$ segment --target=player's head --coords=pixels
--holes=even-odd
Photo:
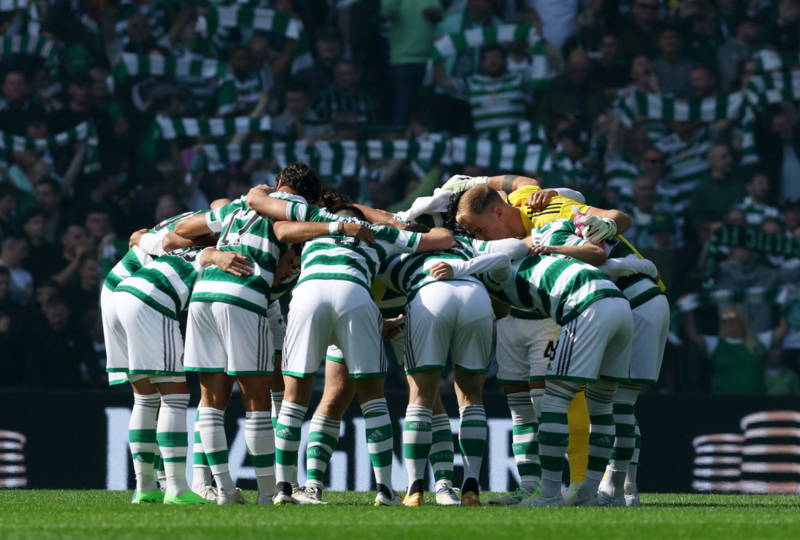
[[[331,208],[330,211],[335,214],[340,216],[356,218],[360,220],[367,221],[362,211],[356,207],[348,204],[349,205],[342,205]]]
[[[345,193],[335,188],[325,187],[327,188],[322,188],[319,200],[319,206],[328,209],[349,205],[352,205],[352,199]]]
[[[280,171],[277,180],[277,189],[299,195],[311,203],[315,203],[319,200],[321,189],[320,181],[314,170],[306,164],[302,163],[292,163]]]
[[[456,211],[456,221],[471,235],[481,240],[495,240],[520,236],[522,225],[518,210],[506,203],[498,192],[485,185],[472,187],[461,196]]]

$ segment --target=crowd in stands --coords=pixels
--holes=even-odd
[[[658,392],[800,395],[800,258],[800,0],[0,0],[0,357],[6,376],[0,386],[58,388],[105,387],[104,358],[97,299],[104,274],[126,250],[129,233],[182,211],[205,208],[212,199],[238,196],[257,183],[273,184],[277,170],[293,161],[308,161],[326,182],[362,203],[399,210],[455,173],[482,174],[516,173],[537,177],[545,187],[568,186],[582,191],[592,205],[624,209],[634,220],[627,237],[658,265],[675,309],[673,329]],[[753,244],[721,232],[783,241]]]

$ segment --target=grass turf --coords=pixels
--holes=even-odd
[[[131,492],[87,491],[9,490],[0,493],[0,538],[153,538],[280,538],[345,539],[349,540],[402,538],[406,540],[446,538],[492,540],[503,538],[590,539],[671,539],[693,538],[734,540],[800,538],[800,496],[738,496],[670,494],[644,494],[639,508],[570,508],[436,507],[432,502],[420,508],[375,508],[367,505],[373,501],[369,493],[326,493],[327,506],[194,506],[134,505],[129,503]],[[247,493],[248,499],[254,500],[254,493]]]

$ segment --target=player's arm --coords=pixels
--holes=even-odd
[[[447,250],[453,247],[454,243],[453,233],[449,230],[444,228],[433,228],[427,233],[415,233],[420,235],[420,241],[415,251],[419,252],[438,251]]]
[[[200,213],[188,217],[178,222],[172,232],[176,235],[188,240],[193,240],[216,232],[209,227],[207,220],[207,213]]]
[[[531,245],[532,252],[538,255],[545,254],[554,254],[568,256],[598,267],[606,263],[607,257],[605,250],[599,246],[590,242],[586,242],[581,245]]]
[[[404,229],[406,227],[406,223],[396,218],[394,214],[385,210],[377,209],[362,204],[354,203],[353,206],[361,211],[366,219],[368,221],[374,224],[380,224],[400,229]]]
[[[487,253],[465,261],[455,260],[441,261],[432,266],[429,271],[431,276],[437,279],[442,279],[468,276],[488,272],[500,271],[502,273],[504,269],[510,269],[510,261],[509,256],[504,253]]]
[[[275,190],[264,185],[260,185],[251,188],[247,195],[246,200],[249,207],[263,216],[269,218],[276,220],[289,220],[293,219],[291,209],[299,203],[275,198],[268,196]]]
[[[292,244],[305,242],[319,236],[336,235],[352,237],[370,243],[374,243],[374,233],[365,223],[340,221],[324,222],[310,222],[278,221],[273,224],[273,230],[279,242]]]
[[[188,239],[181,236],[172,231],[171,231],[166,234],[161,242],[162,247],[164,252],[169,252],[177,249],[181,249],[193,247],[198,247],[215,246],[217,241],[216,235],[210,234],[202,236],[192,239]]]
[[[224,271],[237,276],[248,276],[253,274],[253,264],[244,256],[239,253],[232,251],[221,251],[209,246],[200,253],[199,259],[201,266],[206,267],[215,265]]]
[[[625,213],[616,209],[610,209],[610,210],[593,207],[589,207],[586,212],[588,215],[597,217],[605,221],[609,220],[613,221],[616,227],[616,230],[614,234],[621,234],[628,230],[631,224],[631,218]]]
[[[484,176],[473,177],[465,175],[455,175],[450,177],[446,183],[442,186],[442,189],[456,193],[462,192],[479,185],[487,185],[493,189],[510,193],[519,189],[525,186],[540,186],[539,182],[535,179],[518,175]]]

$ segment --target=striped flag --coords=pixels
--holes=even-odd
[[[48,60],[56,60],[56,54],[55,41],[37,35],[25,36],[16,35],[12,36],[5,36],[0,41],[0,56],[7,54],[14,54],[18,53],[39,56]]]
[[[214,136],[224,136],[271,131],[271,121],[269,116],[257,117],[227,117],[205,118],[174,118],[159,116],[155,119],[158,126],[158,134],[161,139],[169,140],[181,137]]]
[[[142,76],[193,77],[209,79],[220,78],[226,74],[228,68],[227,63],[212,59],[192,59],[160,56],[156,55],[140,55],[129,53],[123,53],[114,65],[112,74],[115,84],[120,84],[130,77]]]
[[[235,5],[229,6],[211,7],[205,17],[206,35],[212,36],[216,34],[219,28],[244,28],[276,33],[292,40],[299,40],[304,27],[299,20],[292,18],[289,13],[270,9],[260,9]]]
[[[724,120],[734,120],[739,118],[748,104],[745,93],[737,92],[720,96],[692,100],[669,98],[635,89],[627,96],[618,100],[616,106],[622,121],[629,127],[637,117],[667,121],[704,122],[714,122]]]
[[[552,161],[549,148],[545,145],[504,143],[469,137],[455,137],[450,140],[450,149],[445,163],[451,163],[468,166],[478,166],[498,170],[509,170],[533,172],[546,172],[552,169]]]

